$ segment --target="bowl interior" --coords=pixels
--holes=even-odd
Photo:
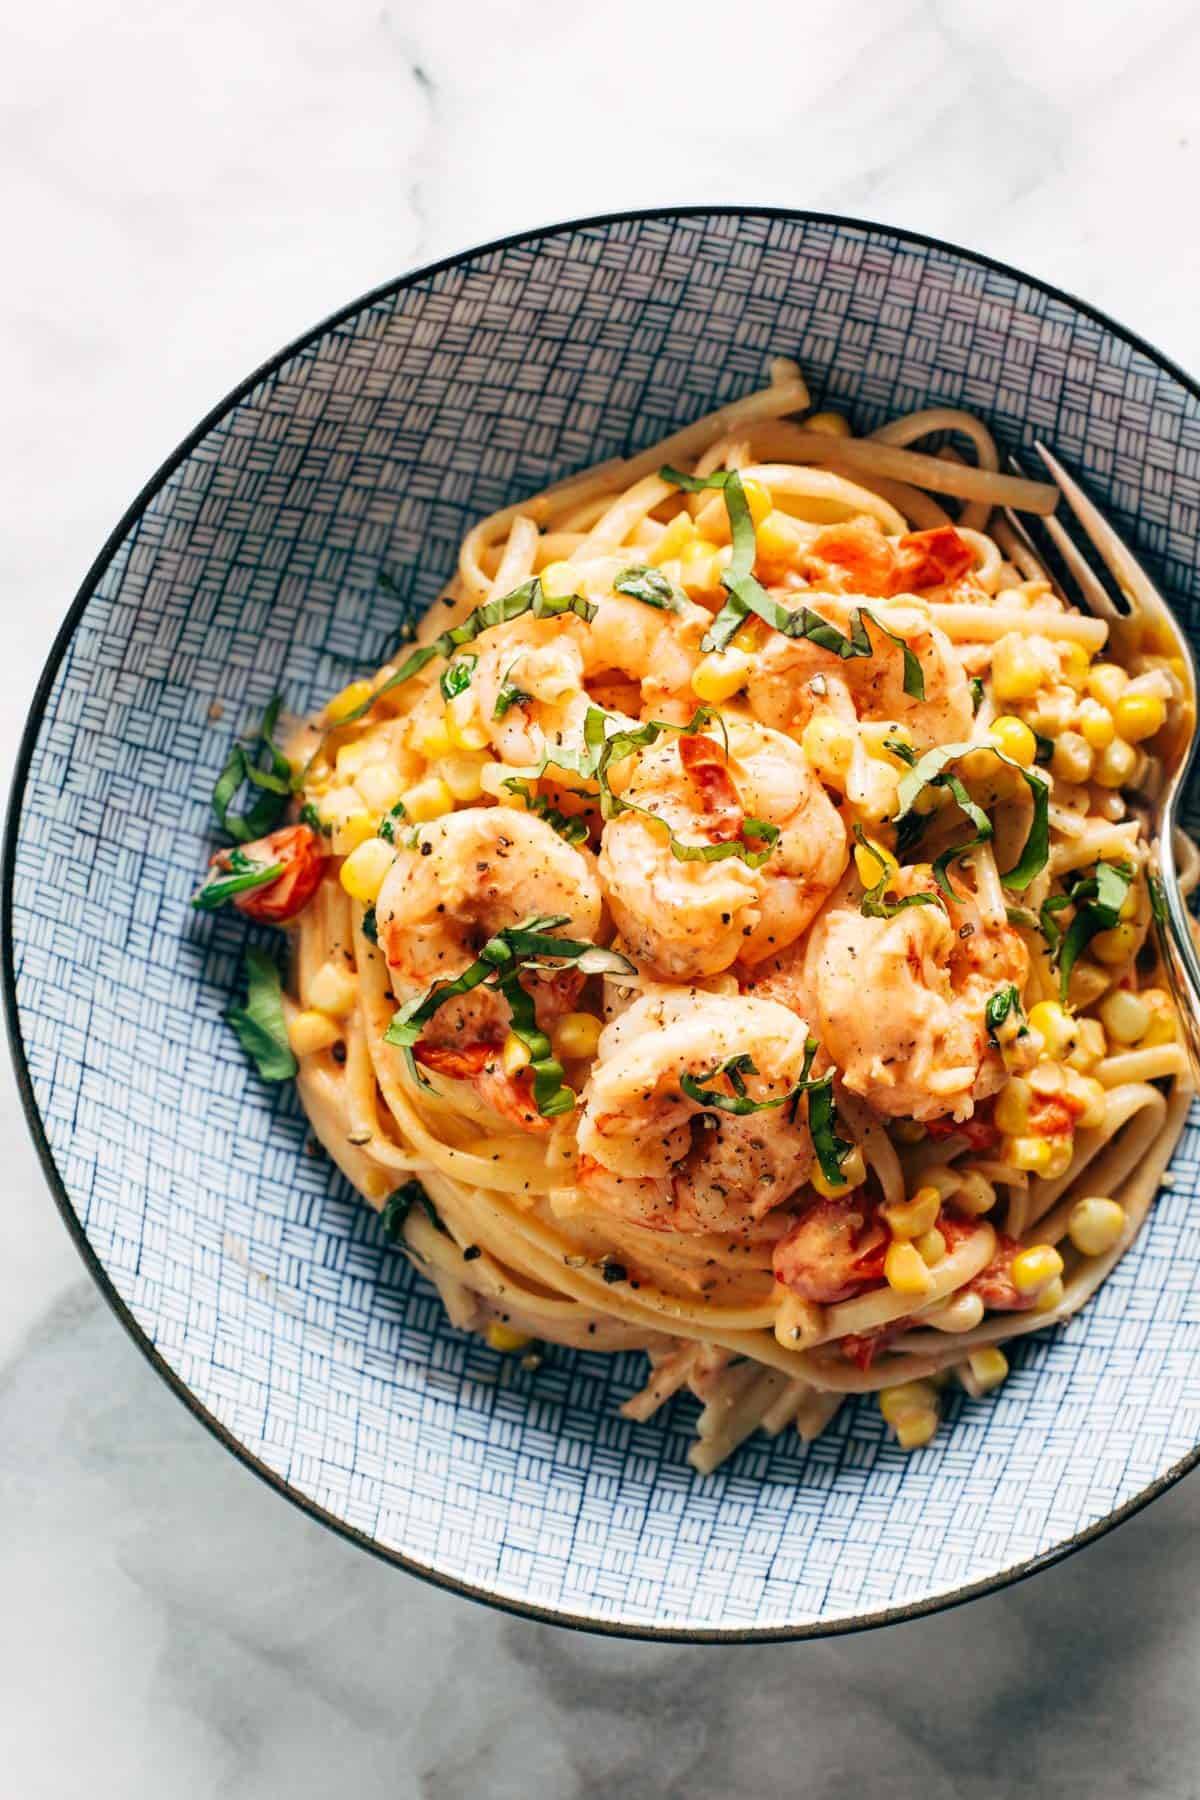
[[[640,446],[762,381],[771,354],[797,356],[819,399],[850,409],[859,428],[935,401],[978,409],[1011,448],[1043,436],[1078,469],[1161,578],[1197,639],[1200,400],[1157,356],[1068,299],[956,250],[815,217],[711,214],[636,217],[565,229],[463,257],[368,300],[279,359],[213,416],[142,497],[88,579],[36,706],[10,824],[9,871],[14,1037],[58,1191],[106,1283],[170,1375],[239,1450],[292,1494],[400,1561],[506,1603],[612,1629],[698,1633],[798,1632],[931,1603],[1044,1558],[1161,1480],[1200,1440],[1196,1130],[1190,1126],[1146,1231],[1093,1303],[1064,1331],[1022,1343],[1010,1383],[986,1403],[958,1400],[934,1446],[909,1459],[887,1444],[874,1403],[848,1406],[819,1443],[751,1441],[719,1475],[701,1479],[685,1463],[687,1403],[641,1427],[616,1416],[641,1379],[641,1359],[554,1352],[530,1375],[448,1327],[434,1293],[384,1241],[373,1216],[307,1144],[295,1095],[261,1086],[224,1022],[246,935],[240,920],[194,915],[187,902],[210,847],[208,796],[231,739],[278,690],[300,712],[380,660],[439,590],[465,529],[482,514],[581,466]]]

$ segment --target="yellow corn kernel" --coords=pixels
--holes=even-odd
[[[751,618],[746,624],[739,628],[731,640],[731,647],[745,654],[752,656],[759,654],[762,649],[767,628],[758,618]]]
[[[1142,989],[1140,998],[1150,1011],[1151,1016],[1150,1025],[1142,1041],[1144,1047],[1148,1048],[1176,1041],[1178,1034],[1178,1021],[1175,1007],[1167,993],[1161,988]]]
[[[714,652],[703,657],[692,674],[691,687],[698,698],[709,704],[719,704],[729,699],[745,685],[753,665],[750,657],[742,651],[730,647],[722,652]]]
[[[1000,1093],[995,1106],[995,1121],[1001,1131],[1012,1136],[1018,1135],[1027,1130],[1032,1100],[1032,1088],[1027,1080],[1019,1076],[1013,1076],[1006,1084]]]
[[[1037,744],[1035,734],[1024,721],[1012,715],[1002,715],[996,719],[989,729],[989,736],[999,750],[1021,766],[1027,768],[1033,765],[1036,756]]]
[[[884,1270],[886,1281],[893,1291],[905,1296],[919,1297],[928,1293],[932,1286],[932,1276],[918,1249],[909,1241],[895,1240],[889,1245],[885,1258]]]
[[[360,706],[371,698],[373,689],[370,681],[363,679],[351,683],[326,703],[324,710],[324,721],[327,726],[334,727],[341,723]]]
[[[1102,751],[1108,747],[1117,733],[1111,711],[1094,698],[1085,698],[1078,708],[1078,724],[1080,733],[1093,750]]]
[[[1139,934],[1137,929],[1131,922],[1125,921],[1112,928],[1098,933],[1089,946],[1090,954],[1107,967],[1116,967],[1124,963],[1133,955],[1138,943]]]
[[[803,421],[803,429],[834,437],[849,437],[853,435],[849,421],[841,414],[830,409],[813,414]]]
[[[887,1422],[894,1425],[898,1417],[908,1412],[919,1410],[937,1410],[937,1390],[930,1381],[915,1380],[880,1389],[877,1396],[879,1411]]]
[[[657,565],[680,556],[695,540],[697,535],[692,519],[686,511],[681,511],[667,525],[658,543],[648,557],[648,561]]]
[[[1108,993],[1099,1008],[1099,1015],[1109,1038],[1118,1046],[1129,1046],[1139,1043],[1149,1030],[1151,1019],[1150,1009],[1139,994],[1119,988]]]
[[[1107,1052],[1104,1029],[1100,1021],[1092,1018],[1083,1018],[1076,1021],[1077,1037],[1075,1046],[1066,1059],[1072,1068],[1085,1072],[1093,1068],[1103,1059]]]
[[[944,1258],[947,1251],[946,1239],[940,1230],[935,1227],[914,1240],[915,1247],[927,1267],[936,1267]]]
[[[999,640],[994,649],[992,663],[992,687],[997,699],[1005,702],[1031,699],[1046,682],[1046,672],[1041,659],[1029,644],[1014,633]]]
[[[1111,744],[1095,757],[1091,778],[1100,785],[1109,788],[1118,788],[1130,780],[1137,766],[1138,756],[1132,745],[1120,737],[1115,737]]]
[[[411,739],[412,745],[418,754],[430,761],[445,755],[453,746],[450,739],[446,718],[444,714],[434,717],[427,717],[420,720],[413,727]]]
[[[1062,1274],[1064,1265],[1061,1255],[1053,1246],[1046,1244],[1037,1244],[1021,1250],[1014,1256],[1011,1268],[1011,1277],[1017,1292],[1024,1296],[1035,1294]]]
[[[940,1211],[942,1198],[938,1187],[929,1185],[918,1188],[909,1200],[882,1205],[880,1211],[895,1239],[917,1239],[935,1226]]]
[[[1076,1128],[1081,1129],[1091,1129],[1103,1124],[1107,1110],[1107,1092],[1101,1083],[1094,1078],[1083,1074],[1068,1066],[1064,1066],[1065,1092],[1069,1100],[1079,1109],[1076,1119]]]
[[[960,1291],[937,1307],[925,1313],[924,1317],[930,1326],[947,1333],[956,1334],[974,1330],[982,1321],[985,1309],[982,1298],[976,1292]]]
[[[1166,702],[1158,693],[1126,692],[1118,699],[1113,710],[1114,724],[1119,735],[1129,743],[1138,743],[1153,736],[1162,729],[1166,719]]]
[[[361,810],[344,819],[334,830],[331,839],[331,847],[336,855],[348,856],[375,834],[375,823],[367,812]]]
[[[357,786],[361,797],[372,812],[381,815],[389,811],[399,799],[405,783],[396,769],[386,762],[376,762],[364,768],[357,778]]]
[[[801,744],[807,759],[817,774],[842,775],[848,770],[854,754],[855,736],[851,727],[827,714],[816,714],[809,720],[802,733]]]
[[[973,1383],[972,1392],[978,1397],[1002,1384],[1009,1374],[1009,1364],[1003,1352],[998,1347],[985,1347],[971,1353],[968,1359],[968,1367]]]
[[[685,552],[681,565],[681,583],[689,594],[716,592],[720,586],[720,574],[723,565],[718,556],[718,547],[709,540],[699,538]]]
[[[588,1059],[595,1055],[599,1038],[603,1028],[603,1022],[597,1015],[587,1012],[571,1012],[561,1018],[554,1030],[553,1039],[556,1055],[563,1061]]]
[[[394,848],[380,837],[370,837],[361,844],[347,857],[340,870],[340,880],[345,893],[365,904],[372,904],[377,898],[386,876],[395,858]]]
[[[305,1010],[293,1014],[287,1025],[288,1044],[298,1059],[331,1047],[341,1036],[341,1027],[324,1013],[314,1010]]]
[[[501,1060],[504,1073],[511,1078],[529,1065],[532,1059],[530,1050],[515,1033],[509,1032],[502,1047]]]
[[[1084,736],[1072,730],[1065,730],[1056,737],[1050,765],[1054,775],[1066,783],[1077,785],[1087,780],[1092,773],[1094,765],[1094,752]]]
[[[547,598],[555,600],[571,597],[578,592],[579,572],[573,565],[563,559],[549,564],[541,571],[539,579],[542,590]]]
[[[883,846],[869,837],[864,844],[855,844],[854,859],[858,876],[864,887],[874,887],[885,875],[890,882],[897,876],[899,868],[896,858]]]
[[[840,1166],[841,1179],[835,1183],[829,1181],[818,1164],[813,1169],[809,1177],[810,1185],[826,1199],[843,1195],[850,1189],[860,1185],[866,1180],[866,1167],[861,1149],[856,1146],[843,1159]]]
[[[368,736],[342,745],[336,752],[335,765],[338,778],[347,783],[357,783],[357,779],[367,766],[379,759],[380,749],[378,742]]]
[[[319,1012],[335,1017],[345,1014],[355,1005],[357,997],[357,984],[354,976],[344,962],[328,960],[316,971],[309,985],[309,1005]]]
[[[1106,1253],[1116,1245],[1126,1225],[1126,1212],[1119,1203],[1108,1197],[1087,1197],[1080,1200],[1072,1207],[1068,1220],[1068,1234],[1072,1243],[1081,1254],[1095,1256]]]
[[[449,754],[437,762],[432,774],[443,781],[455,800],[459,802],[471,802],[480,798],[484,791],[481,777],[483,768],[492,760],[485,752],[464,750]]]
[[[1052,1057],[1060,1057],[1074,1045],[1077,1035],[1076,1022],[1057,1001],[1040,1001],[1031,1008],[1027,1021],[1030,1028],[1041,1036],[1047,1054]]]
[[[900,1448],[906,1451],[912,1451],[926,1446],[935,1436],[939,1421],[939,1413],[934,1409],[914,1409],[899,1416],[893,1427]]]
[[[1116,664],[1103,662],[1094,664],[1089,671],[1086,685],[1088,694],[1110,710],[1114,707],[1127,686],[1130,678],[1125,670]]]
[[[407,818],[415,823],[429,822],[453,810],[454,797],[446,783],[437,775],[430,775],[405,791],[402,798]]]
[[[751,477],[742,479],[741,484],[753,522],[756,528],[766,519],[773,509],[773,501],[769,489],[761,482]]]
[[[1056,1277],[1037,1294],[1033,1308],[1035,1312],[1043,1313],[1056,1310],[1064,1299],[1064,1284],[1061,1277]]]
[[[1029,1135],[1005,1136],[1002,1142],[1002,1158],[1016,1168],[1031,1174],[1044,1176],[1048,1174],[1052,1159],[1052,1148],[1049,1139]]]
[[[528,1347],[532,1340],[528,1334],[521,1333],[497,1321],[494,1321],[487,1326],[485,1336],[488,1346],[499,1353],[510,1354]]]
[[[954,1187],[951,1191],[956,1209],[972,1217],[982,1216],[992,1210],[996,1202],[996,1192],[992,1183],[977,1171],[955,1171]]]
[[[1065,640],[1059,644],[1060,671],[1063,680],[1077,689],[1082,689],[1085,685],[1091,666],[1089,657],[1083,646],[1070,640]]]
[[[792,559],[801,547],[802,537],[797,525],[788,515],[778,510],[773,510],[757,526],[756,540],[758,554],[768,561],[778,562]]]
[[[1036,1095],[1043,1097],[1054,1096],[1062,1093],[1065,1085],[1063,1066],[1055,1060],[1048,1059],[1039,1062],[1026,1076],[1031,1088]]]
[[[444,722],[448,747],[452,750],[477,751],[485,749],[489,742],[486,730],[476,715],[474,697],[468,690],[452,698],[445,711]]]

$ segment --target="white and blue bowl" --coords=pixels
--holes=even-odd
[[[1189,1128],[1146,1230],[1095,1300],[1063,1330],[1023,1340],[1004,1390],[978,1404],[959,1396],[933,1446],[907,1457],[887,1442],[873,1401],[847,1406],[820,1442],[752,1440],[714,1477],[686,1464],[690,1401],[641,1426],[616,1411],[642,1380],[641,1358],[554,1352],[531,1374],[449,1327],[438,1302],[327,1161],[306,1154],[306,1124],[292,1089],[262,1086],[224,1022],[247,931],[239,917],[197,917],[187,903],[211,847],[209,794],[232,737],[277,691],[299,713],[379,663],[440,589],[467,528],[482,515],[600,459],[637,449],[761,383],[773,353],[797,357],[819,400],[850,410],[859,429],[932,402],[977,410],[1011,449],[1041,437],[1083,474],[1199,637],[1200,390],[1164,358],[1092,309],[986,258],[888,229],[802,213],[696,210],[609,218],[550,229],[458,256],[369,295],[279,355],[221,404],[153,478],[103,549],[69,612],[34,700],[13,791],[3,869],[5,990],[12,1044],[28,1116],[63,1216],[112,1308],[166,1381],[223,1442],[283,1495],[384,1558],[451,1588],[531,1615],[632,1635],[733,1639],[814,1635],[916,1614],[1018,1578],[1088,1541],[1169,1485],[1200,1456],[1200,1228],[1196,1129]]]

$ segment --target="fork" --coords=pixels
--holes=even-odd
[[[1040,441],[1034,447],[1090,544],[1118,588],[1128,610],[1121,610],[1062,523],[1052,517],[1040,521],[1078,591],[1074,603],[1109,623],[1111,639],[1120,650],[1122,640],[1176,659],[1184,694],[1176,709],[1176,729],[1163,759],[1163,780],[1139,797],[1146,808],[1152,907],[1165,972],[1178,1002],[1195,1072],[1200,1076],[1200,966],[1185,901],[1180,890],[1175,854],[1178,803],[1196,750],[1197,670],[1190,644],[1157,588],[1118,534],[1059,461]],[[1004,511],[1010,530],[1039,561],[1043,560],[1023,522],[1009,508]],[[1060,597],[1070,600],[1056,580]]]

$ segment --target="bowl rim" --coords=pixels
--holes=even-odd
[[[147,1361],[183,1405],[236,1459],[300,1511],[370,1554],[445,1591],[518,1617],[599,1635],[645,1641],[703,1644],[754,1644],[840,1636],[928,1617],[1014,1585],[1091,1545],[1159,1497],[1200,1463],[1200,1443],[1120,1507],[1034,1556],[941,1594],[842,1618],[760,1627],[663,1626],[591,1616],[532,1603],[466,1581],[381,1542],[311,1499],[267,1465],[209,1410],[159,1352],[119,1293],[87,1235],[54,1157],[39,1109],[26,1056],[17,996],[13,928],[15,870],[21,819],[33,751],[55,679],[80,620],[119,548],[152,500],[210,432],[265,380],[333,330],[375,303],[493,253],[587,230],[643,222],[728,218],[832,227],[943,253],[1021,284],[1081,313],[1158,367],[1200,403],[1200,384],[1147,340],[1072,293],[1001,260],[936,236],[869,219],[819,210],[730,203],[625,209],[527,228],[457,251],[379,284],[311,326],[259,365],[211,409],[160,465],[131,502],[92,562],[51,645],[23,728],[7,803],[0,874],[0,963],[6,1031],[23,1110],[48,1186],[78,1253],[110,1308]]]

